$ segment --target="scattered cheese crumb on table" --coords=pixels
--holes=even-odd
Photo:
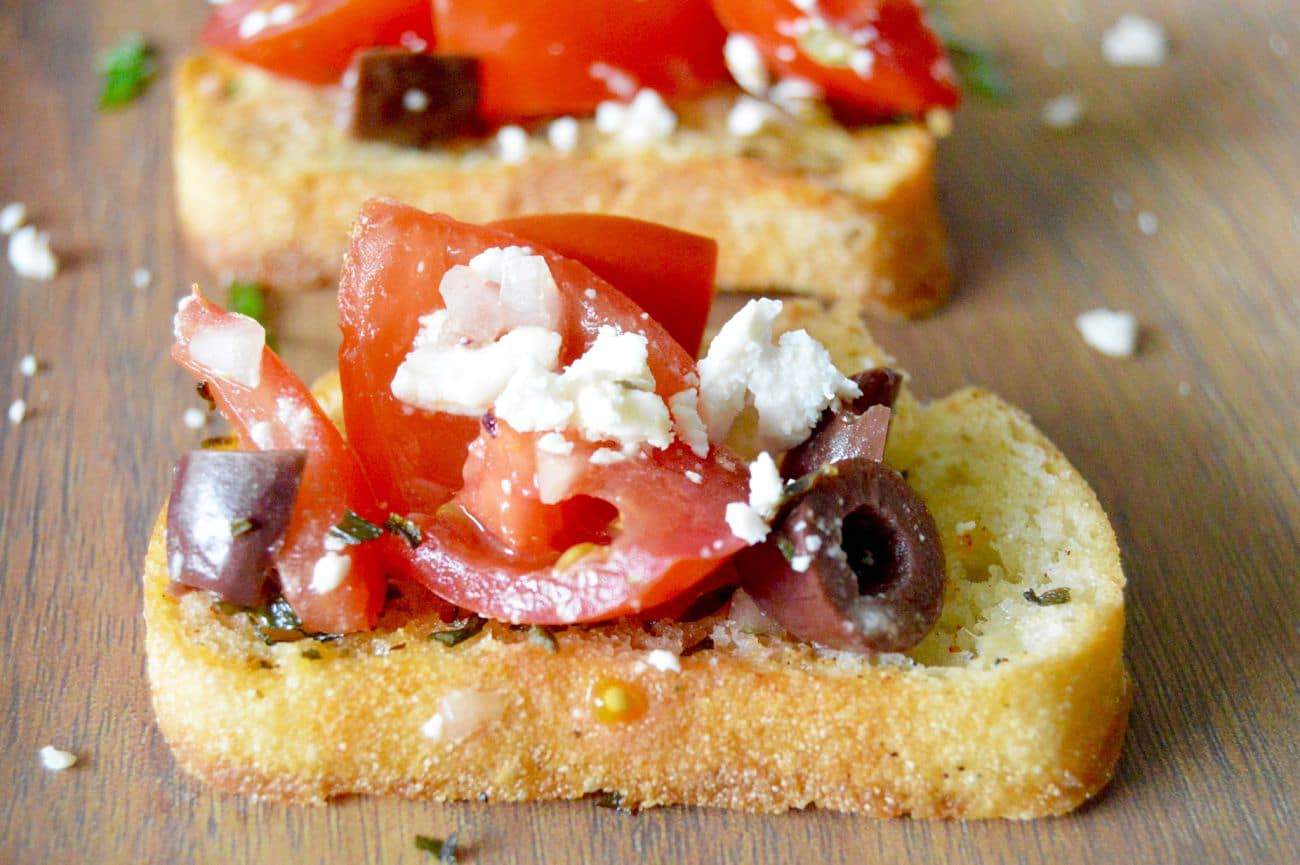
[[[1102,52],[1107,62],[1114,66],[1156,67],[1162,65],[1167,56],[1168,47],[1165,32],[1159,23],[1140,15],[1126,14],[1120,17],[1112,27],[1105,31],[1102,42]]]
[[[1135,353],[1138,339],[1138,324],[1136,318],[1130,313],[1100,308],[1080,314],[1076,319],[1076,325],[1086,343],[1095,350],[1112,357],[1130,357]]]
[[[1156,234],[1158,230],[1158,219],[1154,213],[1147,211],[1143,211],[1138,214],[1137,220],[1139,229],[1141,233],[1147,236],[1152,236]]]
[[[8,407],[7,416],[10,423],[16,425],[22,423],[26,416],[27,412],[27,406],[26,401],[20,398],[13,401]]]
[[[151,284],[152,278],[151,271],[146,268],[141,267],[133,271],[131,279],[134,287],[142,290],[146,288]]]
[[[1042,108],[1041,117],[1045,126],[1054,130],[1063,131],[1071,129],[1078,125],[1083,116],[1084,104],[1081,98],[1077,94],[1071,93],[1065,93],[1047,101]]]
[[[11,234],[25,223],[27,213],[25,205],[21,202],[11,202],[0,209],[0,233],[7,235]]]
[[[71,752],[46,745],[40,749],[39,754],[42,765],[49,771],[61,771],[70,768],[76,764],[77,756]]]
[[[58,260],[50,249],[48,232],[40,232],[33,226],[24,226],[14,231],[10,237],[8,248],[8,255],[11,265],[19,275],[28,278],[45,281],[52,279],[58,271]]]
[[[39,368],[39,363],[33,354],[28,354],[21,358],[18,365],[18,369],[21,375],[29,378],[35,376]]]

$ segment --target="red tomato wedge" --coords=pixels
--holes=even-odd
[[[768,66],[781,75],[807,78],[820,86],[827,101],[843,120],[861,121],[922,113],[928,108],[955,106],[961,99],[955,76],[941,43],[926,21],[922,8],[913,0],[818,0],[812,12],[803,11],[790,0],[713,0],[714,7],[729,31],[753,37]],[[851,49],[865,49],[869,60],[861,64],[848,62]],[[819,15],[821,26],[809,25]]]
[[[550,624],[602,620],[647,609],[689,593],[744,543],[730,533],[724,518],[726,504],[746,498],[747,479],[743,468],[717,448],[702,460],[680,442],[612,465],[594,465],[588,460],[598,445],[577,440],[566,462],[567,492],[563,502],[546,506],[538,502],[536,433],[521,433],[490,417],[482,420],[414,409],[394,398],[389,385],[418,332],[418,318],[443,307],[439,286],[444,272],[489,248],[528,244],[526,238],[377,199],[366,204],[354,230],[340,288],[340,370],[348,435],[389,508],[409,516],[422,530],[423,542],[406,552],[409,573],[442,598],[485,616],[515,622]],[[561,364],[568,364],[588,349],[602,325],[645,335],[656,392],[665,399],[693,385],[694,361],[658,323],[584,265],[532,244],[546,260],[561,297]]]
[[[433,0],[439,52],[470,55],[480,60],[481,117],[491,123],[546,115],[589,112],[601,101],[630,95],[622,86],[654,88],[666,97],[689,95],[727,78],[721,50],[726,36],[707,0],[498,0]]]
[[[201,43],[273,72],[312,83],[325,84],[338,81],[357,50],[378,46],[403,45],[420,51],[434,42],[430,0],[240,0],[232,0],[216,7],[201,35]]]
[[[276,564],[283,594],[308,631],[342,633],[374,627],[386,593],[379,541],[349,547],[340,553],[351,561],[338,587],[326,592],[312,591],[313,568],[326,552],[324,543],[330,528],[350,509],[371,520],[384,521],[355,454],[323,412],[307,388],[269,348],[262,348],[258,381],[252,388],[204,364],[210,354],[190,350],[198,338],[210,347],[233,328],[247,328],[252,319],[225,311],[196,292],[182,301],[176,316],[173,358],[206,385],[221,414],[233,425],[245,447],[260,449],[303,449],[308,454],[295,506]]]
[[[718,250],[715,240],[642,220],[601,214],[567,213],[530,215],[497,221],[491,225],[558,254],[578,261],[640,306],[694,357],[700,349],[713,298]]]

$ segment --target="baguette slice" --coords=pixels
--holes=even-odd
[[[144,572],[148,670],[158,723],[182,767],[223,790],[300,802],[356,793],[451,799],[537,800],[617,791],[625,803],[703,805],[764,812],[816,807],[881,816],[1026,818],[1069,811],[1100,790],[1111,776],[1126,728],[1131,686],[1122,661],[1124,579],[1113,532],[1090,487],[1023,413],[987,392],[968,388],[926,405],[900,396],[886,460],[907,475],[933,512],[949,560],[945,610],[936,629],[909,654],[862,657],[821,650],[748,628],[719,614],[691,623],[573,627],[554,632],[554,652],[523,631],[490,622],[480,635],[451,648],[427,637],[440,625],[430,604],[412,596],[391,603],[378,630],[333,641],[262,644],[243,615],[223,615],[201,591],[178,597],[169,592],[162,517],[155,527]],[[847,372],[887,360],[852,318],[818,312],[808,303],[787,303],[787,325],[808,327]],[[480,692],[492,711],[458,741],[432,741],[420,732],[446,694],[465,688]],[[590,694],[597,681],[622,680],[646,696],[647,712],[636,722],[605,726],[594,717]],[[679,671],[663,671],[645,662],[654,647],[682,653]],[[1036,606],[1023,593],[1068,587],[1068,603]],[[323,406],[338,413],[337,375],[316,386]]]
[[[737,290],[785,290],[854,300],[876,311],[912,316],[929,312],[948,295],[949,282],[945,237],[936,206],[933,173],[936,141],[923,126],[904,124],[850,131],[829,123],[805,124],[741,140],[726,133],[726,114],[735,97],[727,93],[679,108],[680,128],[667,142],[648,148],[629,148],[597,133],[589,120],[582,123],[578,150],[564,155],[546,144],[544,134],[533,135],[528,158],[514,166],[494,157],[491,143],[471,142],[425,151],[354,141],[340,129],[341,90],[303,86],[215,55],[199,55],[182,63],[176,85],[175,166],[179,214],[192,246],[213,270],[227,277],[257,280],[285,289],[333,285],[352,220],[364,201],[379,194],[475,223],[526,213],[573,211],[603,212],[647,219],[715,238],[720,243],[719,284]]]

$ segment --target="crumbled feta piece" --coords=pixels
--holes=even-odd
[[[678,655],[665,649],[654,649],[647,654],[645,662],[648,666],[662,672],[681,672],[680,660]]]
[[[39,750],[39,758],[44,768],[51,771],[63,771],[75,765],[78,759],[76,755],[71,752],[46,745]]]
[[[741,88],[754,95],[763,95],[770,85],[770,78],[767,68],[754,40],[743,33],[731,33],[727,38],[724,45],[724,60],[727,68],[732,77]]]
[[[437,712],[420,726],[420,732],[427,738],[436,742],[454,743],[465,739],[499,719],[504,713],[507,706],[507,696],[497,691],[484,691],[468,688],[452,690],[440,699]]]
[[[422,90],[417,88],[412,88],[407,90],[403,93],[402,102],[404,110],[410,113],[422,113],[428,109],[430,102],[428,94]]]
[[[1163,64],[1167,56],[1168,47],[1165,32],[1159,23],[1140,15],[1126,14],[1120,17],[1114,25],[1103,33],[1102,51],[1107,62],[1114,66],[1131,66],[1154,67]]]
[[[141,267],[134,270],[131,277],[133,286],[137,289],[142,290],[148,288],[152,280],[152,276],[151,271],[146,268]]]
[[[694,484],[699,485],[703,483],[703,478],[701,474],[693,470],[685,470],[684,475],[688,481]]]
[[[271,450],[275,448],[275,431],[271,424],[267,421],[258,421],[249,428],[249,436],[255,446],[262,450]]]
[[[264,31],[270,22],[267,12],[259,8],[249,12],[241,18],[238,28],[238,34],[241,39],[250,39]]]
[[[699,365],[701,411],[712,441],[724,441],[738,416],[750,402],[757,411],[760,448],[779,453],[805,440],[825,409],[838,404],[838,400],[856,398],[861,392],[857,385],[837,370],[827,350],[804,330],[788,331],[775,338],[775,322],[783,307],[780,301],[768,299],[752,300],[721,328]]]
[[[1138,213],[1137,222],[1138,226],[1141,233],[1147,236],[1152,236],[1156,234],[1158,230],[1158,219],[1155,214],[1149,211],[1143,211]]]
[[[874,67],[875,56],[869,49],[863,48],[857,48],[850,54],[848,62],[849,67],[858,75],[863,78],[867,78],[871,77]]]
[[[1104,354],[1115,357],[1128,357],[1134,355],[1137,345],[1139,328],[1136,318],[1128,312],[1110,310],[1102,308],[1080,314],[1076,319],[1076,325],[1086,343],[1091,347]]]
[[[282,2],[273,7],[269,12],[267,16],[267,22],[269,26],[283,26],[291,22],[297,16],[297,7],[294,3],[286,2]]]
[[[591,464],[599,466],[604,466],[616,464],[625,461],[628,456],[621,451],[609,448],[599,448],[593,452],[589,460]]]
[[[978,526],[977,521],[972,520],[957,523],[955,527],[955,532],[958,534],[967,534],[974,531]]]
[[[326,594],[337,589],[348,575],[351,568],[351,558],[339,552],[327,551],[313,564],[312,577],[308,586],[312,592],[318,594]]]
[[[677,436],[700,458],[707,457],[709,450],[708,431],[699,413],[698,389],[688,388],[670,397],[669,404]]]
[[[516,164],[521,162],[527,157],[528,143],[528,134],[521,126],[510,124],[500,128],[497,133],[496,140],[499,158],[507,164]]]
[[[266,336],[265,328],[255,320],[242,314],[234,313],[229,323],[200,328],[189,340],[187,347],[192,360],[219,378],[250,388],[259,387],[263,352]],[[191,298],[187,297],[181,301],[182,308]]]
[[[642,145],[667,138],[676,130],[677,117],[658,92],[652,89],[647,88],[639,90],[629,103],[608,101],[598,104],[596,114],[596,127],[601,133],[617,138],[620,142],[631,145]]]
[[[25,223],[27,213],[26,206],[21,202],[12,202],[5,205],[0,211],[0,234],[10,235]]]
[[[39,363],[33,354],[27,354],[21,358],[18,365],[18,369],[21,375],[29,378],[35,376],[39,368]]]
[[[1049,128],[1060,131],[1068,130],[1078,125],[1082,118],[1084,106],[1080,97],[1073,93],[1066,93],[1047,101],[1043,106],[1041,115],[1042,121]]]
[[[188,429],[195,430],[201,429],[205,426],[207,419],[207,414],[203,410],[196,408],[187,408],[183,414],[183,423]]]
[[[734,535],[750,544],[756,544],[762,542],[767,536],[769,529],[768,524],[746,502],[732,502],[726,505],[725,514],[725,520]]]
[[[421,330],[412,349],[399,367],[391,383],[391,392],[402,402],[422,409],[466,416],[479,416],[487,411],[502,393],[515,375],[523,369],[546,371],[557,366],[561,340],[560,334],[543,328],[531,326],[515,328],[493,342],[481,345],[448,344],[444,334],[447,310],[439,310],[420,318]]]
[[[598,61],[589,65],[588,74],[593,78],[604,83],[611,94],[621,99],[629,99],[635,95],[637,87],[636,78],[626,71],[613,65]]]
[[[627,452],[645,444],[664,449],[673,441],[668,407],[654,390],[655,382],[648,365],[648,344],[645,336],[602,325],[589,349],[560,374],[537,368],[525,370],[513,377],[495,403],[496,416],[520,431],[560,431],[573,427],[588,441],[615,441]]]
[[[796,77],[788,77],[777,82],[767,94],[768,98],[785,112],[796,116],[804,114],[822,98],[822,91],[815,83],[807,79]]]
[[[810,566],[812,561],[812,556],[807,554],[794,555],[790,560],[790,564],[792,569],[798,572],[806,572]]]
[[[735,102],[727,116],[727,127],[730,134],[737,137],[749,137],[758,133],[771,121],[777,119],[779,113],[768,103],[743,94]]]
[[[578,121],[574,117],[564,116],[552,120],[547,128],[547,140],[555,150],[565,153],[573,152],[578,143],[580,129]]]
[[[573,443],[557,432],[549,432],[538,438],[536,445],[539,452],[560,456],[567,456],[573,453],[574,447]]]
[[[27,406],[26,401],[20,398],[10,403],[7,412],[8,421],[13,425],[21,424],[25,418],[27,413]]]
[[[52,279],[57,273],[59,264],[49,245],[49,233],[40,232],[33,226],[28,225],[16,229],[10,236],[8,247],[8,258],[13,269],[22,277],[45,281]]]

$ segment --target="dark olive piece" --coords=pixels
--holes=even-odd
[[[876,460],[881,459],[889,424],[890,413],[887,409],[893,405],[902,383],[902,375],[890,369],[881,367],[864,371],[852,377],[863,394],[837,412],[826,411],[808,439],[788,452],[782,464],[782,474],[788,479],[797,479],[831,463],[863,457]]]
[[[926,505],[899,474],[878,461],[853,458],[818,476],[805,496],[782,513],[767,541],[742,553],[738,568],[749,576],[744,586],[762,609],[798,638],[836,649],[857,652],[897,652],[912,648],[931,630],[942,609],[945,567],[938,532]]]
[[[167,548],[170,576],[174,582],[195,588],[210,590],[229,603],[252,608],[262,603],[268,573],[288,525],[305,463],[306,451],[233,451],[199,450],[184,454],[177,465],[167,512]]]
[[[346,80],[350,80],[349,131],[357,139],[382,141],[407,147],[422,147],[475,131],[476,114],[479,92],[477,61],[470,57],[420,54],[393,48],[374,48],[358,53]]]

